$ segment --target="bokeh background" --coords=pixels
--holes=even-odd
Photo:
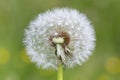
[[[68,7],[77,9],[81,12],[86,14],[91,21],[95,28],[97,41],[96,42],[96,48],[89,60],[81,66],[78,66],[72,69],[70,69],[64,70],[64,80],[120,80],[120,0],[0,0],[0,80],[57,80],[57,71],[46,70],[38,69],[35,65],[35,64],[30,62],[30,61],[26,55],[25,48],[23,45],[22,41],[24,36],[24,30],[31,20],[36,17],[39,13],[45,12],[46,10],[51,9],[57,7]]]

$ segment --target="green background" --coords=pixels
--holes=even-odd
[[[39,13],[45,12],[46,10],[51,9],[57,7],[68,7],[77,9],[81,12],[86,14],[91,21],[95,29],[97,42],[96,40],[96,48],[92,56],[90,56],[89,60],[81,66],[78,66],[72,69],[68,69],[64,70],[64,80],[120,80],[120,0],[0,0],[0,80],[57,80],[57,71],[44,70],[40,69],[37,68],[34,63],[31,63],[26,55],[24,47],[22,42],[24,35],[24,30],[31,20],[36,17]]]

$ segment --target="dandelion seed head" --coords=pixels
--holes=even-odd
[[[76,65],[80,65],[85,62],[92,53],[93,49],[94,51],[95,43],[95,35],[94,30],[90,22],[85,15],[81,13],[74,9],[64,8],[54,8],[56,9],[45,11],[47,12],[38,15],[35,19],[36,20],[31,21],[29,26],[28,27],[25,31],[25,34],[24,43],[26,47],[27,53],[31,60],[31,61],[36,63],[38,67],[41,67],[45,69],[51,68],[52,69],[57,69],[58,62],[55,53],[55,49],[54,44],[53,42],[57,41],[63,43],[66,48],[66,50],[70,51],[72,53],[72,57],[66,57],[65,60],[65,64],[67,68],[73,67]]]

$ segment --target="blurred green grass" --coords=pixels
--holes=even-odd
[[[34,63],[31,63],[25,53],[24,47],[22,42],[24,35],[24,30],[32,19],[34,19],[38,14],[43,12],[49,9],[51,9],[55,7],[69,7],[77,9],[81,12],[86,14],[91,21],[95,28],[97,41],[96,42],[96,49],[93,54],[86,63],[85,62],[82,66],[78,66],[73,69],[69,69],[64,71],[64,80],[120,80],[120,35],[120,0],[0,0],[0,80],[56,80],[57,72],[55,71],[46,70],[38,69],[37,68]]]

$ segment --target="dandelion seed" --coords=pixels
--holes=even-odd
[[[35,20],[31,21],[30,25],[29,26],[25,31],[25,34],[24,43],[26,47],[27,53],[29,56],[31,60],[31,61],[36,63],[38,67],[41,67],[45,69],[47,68],[58,69],[58,64],[61,64],[66,67],[70,68],[75,66],[76,65],[80,65],[85,62],[92,53],[92,52],[94,49],[94,43],[95,39],[94,30],[90,22],[84,14],[80,13],[76,10],[75,9],[63,8],[55,8],[57,9],[50,10],[42,14],[39,14]]]

